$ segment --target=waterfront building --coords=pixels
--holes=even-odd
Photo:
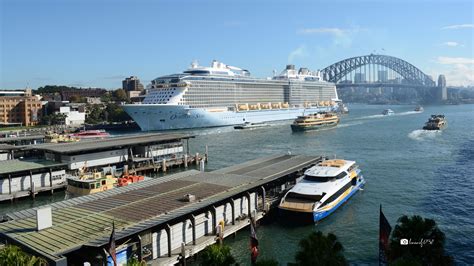
[[[38,124],[41,116],[42,108],[42,103],[38,97],[32,95],[31,89],[27,89],[23,91],[7,91],[9,90],[0,91],[0,125],[3,126],[19,125],[20,126],[32,126]]]
[[[84,124],[85,120],[86,114],[84,111],[84,109],[80,110],[80,108],[73,108],[73,106],[62,106],[64,107],[60,107],[59,113],[65,115],[65,119],[64,124],[70,126],[80,126]]]
[[[71,96],[84,97],[100,97],[107,93],[107,90],[103,89],[95,88],[90,88],[86,89],[80,88],[81,89],[76,89],[64,90],[60,92],[62,101],[70,101]]]

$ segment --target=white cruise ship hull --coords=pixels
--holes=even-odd
[[[291,120],[301,115],[323,111],[330,111],[331,107],[292,108],[284,109],[271,109],[263,110],[241,111],[237,112],[197,108],[190,108],[184,105],[158,104],[129,104],[122,107],[140,127],[142,131],[153,131],[212,127],[227,126],[242,124],[246,122],[255,123],[285,120]]]

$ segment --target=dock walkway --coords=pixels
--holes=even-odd
[[[8,214],[10,221],[0,224],[0,238],[7,242],[16,244],[36,255],[45,257],[51,265],[65,265],[70,261],[79,262],[102,263],[108,258],[104,251],[110,238],[112,221],[115,221],[115,234],[117,253],[125,252],[127,257],[134,254],[148,263],[159,265],[175,263],[182,244],[185,244],[185,255],[189,256],[198,252],[215,241],[215,227],[222,222],[225,222],[224,236],[230,235],[248,225],[248,215],[256,212],[258,218],[263,216],[266,197],[266,191],[292,181],[306,169],[320,161],[321,156],[310,156],[281,155],[262,158],[211,172],[187,171],[91,195],[51,204],[53,227],[36,231],[36,208]],[[185,195],[192,196],[195,200],[185,200]]]

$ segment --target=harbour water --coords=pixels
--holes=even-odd
[[[413,112],[414,106],[349,105],[351,113],[343,118],[338,127],[309,132],[292,133],[288,121],[275,123],[268,127],[239,131],[229,127],[188,131],[198,136],[190,142],[191,151],[203,151],[206,144],[209,148],[208,170],[217,169],[259,157],[278,153],[309,154],[322,154],[356,160],[367,182],[365,190],[357,194],[337,211],[317,225],[295,226],[283,225],[277,221],[258,228],[258,235],[260,242],[260,258],[275,258],[283,265],[292,261],[300,240],[314,230],[335,233],[345,248],[345,257],[353,264],[376,264],[378,256],[378,216],[379,204],[383,205],[384,212],[393,228],[401,215],[418,215],[435,220],[446,235],[447,249],[459,264],[468,264],[474,262],[474,202],[472,168],[474,164],[474,105],[442,106],[425,106],[425,113]],[[0,214],[64,199],[64,193],[58,193],[52,196],[40,196],[35,201],[21,200],[14,204],[0,204]],[[226,239],[239,263],[249,265],[248,234],[243,230],[235,239]],[[420,130],[430,114],[445,114],[449,125],[441,132]],[[387,108],[394,110],[396,115],[383,117],[380,113]]]

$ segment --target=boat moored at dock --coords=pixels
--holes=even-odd
[[[427,122],[426,122],[424,127],[422,128],[425,130],[440,130],[446,127],[447,126],[447,122],[445,116],[443,115],[431,115],[431,116]]]
[[[110,134],[108,133],[104,130],[83,130],[78,132],[70,134],[69,136],[73,138],[86,139],[90,139],[105,138],[110,137]]]
[[[323,219],[332,213],[365,185],[365,181],[358,168],[355,161],[344,160],[340,159],[333,159],[331,160],[326,160],[305,171],[303,178],[293,188],[288,191],[282,199],[279,205],[280,211],[294,218],[299,217],[303,218],[306,222],[310,221],[317,222]]]
[[[316,113],[308,115],[302,116],[297,117],[291,126],[292,131],[296,132],[303,131],[311,130],[315,130],[326,127],[336,126],[339,122],[339,117],[335,113],[325,112],[319,112],[321,113]]]

